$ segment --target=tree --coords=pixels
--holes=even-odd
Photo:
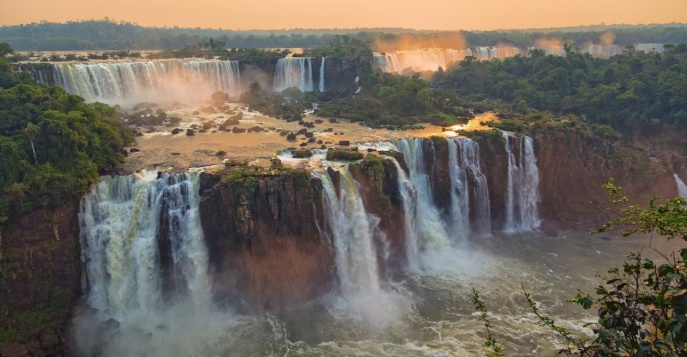
[[[3,57],[9,54],[15,53],[11,46],[7,43],[5,42],[1,42],[0,45],[0,57]]]
[[[33,153],[35,164],[38,164],[35,148],[33,141],[37,138],[40,133],[40,128],[36,125],[32,123],[29,122],[26,128],[22,130],[22,132],[29,140],[30,141]]]

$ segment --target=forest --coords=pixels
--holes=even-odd
[[[0,220],[5,219],[15,213],[30,211],[35,209],[54,207],[69,201],[79,200],[101,174],[118,167],[124,160],[123,148],[133,142],[133,134],[113,118],[116,112],[113,108],[101,103],[86,104],[83,98],[68,94],[62,88],[39,85],[24,73],[15,75],[3,55],[13,50],[5,44],[0,44],[0,76]]]
[[[238,31],[218,29],[184,28],[150,28],[127,22],[120,22],[105,19],[62,23],[46,22],[0,27],[0,41],[9,43],[16,51],[75,51],[98,50],[151,50],[180,49],[186,46],[207,41],[211,38],[225,43],[228,48],[303,48],[325,45],[337,35],[347,34],[362,40],[379,40],[383,42],[393,42],[401,39],[420,42],[443,42],[437,40],[456,35],[463,38],[467,46],[494,46],[502,44],[521,47],[533,46],[542,38],[565,42],[571,41],[580,44],[587,42],[597,43],[603,33],[610,31],[615,35],[615,43],[622,47],[636,43],[687,43],[687,27],[683,24],[636,26],[613,26],[566,29],[443,32],[393,28],[327,29],[310,30],[306,29]]]

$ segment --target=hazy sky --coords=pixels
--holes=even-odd
[[[687,22],[687,0],[455,0],[289,0],[107,0],[0,0],[0,25],[10,25],[43,21],[59,22],[108,18],[113,20],[133,22],[145,26],[168,26],[238,29],[331,28],[379,27],[398,27],[422,29],[457,30],[485,30],[509,28],[534,28],[602,24],[620,24]]]

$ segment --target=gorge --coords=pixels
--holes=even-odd
[[[520,290],[532,291],[542,310],[576,333],[591,334],[582,326],[595,316],[561,302],[596,283],[594,275],[623,260],[619,253],[644,247],[642,239],[620,239],[616,233],[588,236],[586,232],[613,218],[603,185],[611,176],[635,204],[652,196],[671,197],[684,194],[685,159],[668,150],[655,150],[643,141],[631,150],[597,125],[589,128],[572,119],[541,120],[522,131],[490,128],[496,122],[511,124],[510,118],[486,114],[468,120],[461,127],[480,126],[482,130],[465,130],[444,126],[407,127],[400,121],[373,128],[298,111],[299,118],[267,118],[249,106],[231,102],[248,87],[251,92],[287,90],[293,101],[304,101],[304,92],[357,96],[350,86],[365,82],[368,71],[354,77],[350,62],[314,56],[277,58],[262,61],[174,60],[21,66],[42,83],[56,84],[91,101],[102,100],[125,107],[141,99],[202,100],[198,107],[187,107],[184,122],[138,125],[139,143],[168,141],[165,147],[121,145],[129,163],[149,149],[157,166],[127,166],[128,173],[108,168],[86,194],[56,207],[29,210],[0,221],[0,260],[2,264],[1,315],[17,317],[16,326],[53,318],[59,326],[34,330],[16,339],[31,353],[107,356],[140,355],[295,355],[465,356],[483,353],[484,326],[474,313],[471,288],[481,291],[497,325],[493,331],[513,355],[547,354],[561,344],[547,329],[539,326]],[[20,158],[31,163],[47,162],[46,153],[68,144],[38,141],[22,124],[19,131],[30,153]],[[396,87],[380,81],[383,95],[406,89],[417,97],[449,102],[449,97],[433,97],[413,79],[375,72],[378,76],[402,83]],[[184,150],[211,159],[173,166],[161,156],[183,156]],[[380,67],[402,59],[398,52],[367,56]],[[222,151],[228,146],[211,146],[224,140],[245,148],[250,158]],[[69,132],[82,147],[100,138]],[[414,54],[407,54],[406,63],[382,71],[396,73],[410,67]],[[274,144],[259,152],[250,145],[260,139]],[[162,118],[150,106],[133,114]],[[443,59],[419,60],[430,70]],[[448,104],[454,119],[466,111]],[[228,98],[206,100],[220,89]],[[11,145],[1,141],[3,153],[13,154]],[[58,123],[55,113],[47,113],[49,123]],[[63,110],[74,119],[67,99]],[[535,122],[532,114],[517,123]],[[41,126],[43,132],[66,128]],[[398,106],[418,104],[396,100]],[[93,103],[92,111],[107,109]]]

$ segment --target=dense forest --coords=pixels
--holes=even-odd
[[[214,38],[232,48],[303,48],[328,44],[336,35],[348,34],[362,40],[396,41],[402,36],[407,40],[435,42],[439,47],[443,41],[434,41],[458,34],[468,46],[495,46],[501,44],[522,47],[534,46],[541,38],[553,39],[563,42],[571,41],[577,43],[597,43],[603,33],[610,31],[615,35],[615,43],[622,47],[636,43],[687,43],[687,27],[683,24],[639,26],[615,26],[568,29],[442,32],[392,28],[366,29],[336,29],[308,30],[304,29],[284,30],[239,31],[216,29],[186,28],[149,28],[126,22],[115,22],[107,19],[76,22],[60,23],[46,22],[0,27],[0,41],[9,43],[14,48],[21,51],[84,50],[151,50],[178,49]]]
[[[475,101],[486,101],[506,103],[516,113],[525,114],[529,108],[551,112],[577,115],[591,123],[609,125],[619,131],[629,131],[661,125],[687,130],[687,72],[687,45],[681,44],[676,46],[668,46],[664,53],[647,53],[628,50],[609,59],[594,58],[588,54],[582,54],[570,49],[565,56],[546,56],[539,50],[532,51],[529,57],[518,56],[502,60],[476,61],[469,58],[436,79],[436,86],[453,92],[462,97]]]
[[[14,212],[28,211],[33,209],[57,206],[69,200],[78,200],[104,171],[116,168],[123,162],[122,149],[133,141],[132,133],[113,119],[115,112],[113,108],[100,103],[86,104],[83,98],[68,94],[62,88],[37,85],[27,74],[14,74],[4,56],[13,50],[5,44],[0,44],[0,222]]]

